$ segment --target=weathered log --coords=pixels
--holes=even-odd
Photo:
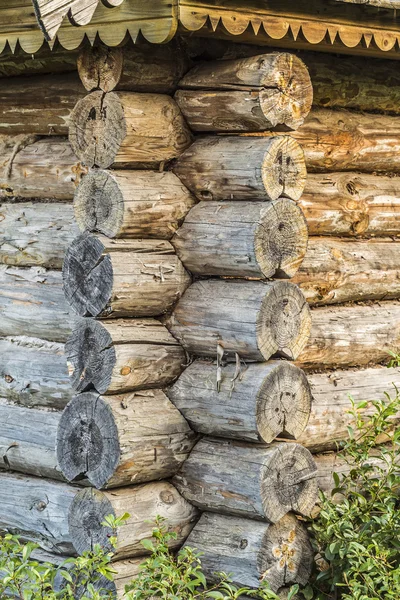
[[[31,336],[53,341],[66,341],[77,318],[73,314],[64,298],[61,273],[57,271],[47,271],[40,267],[24,268],[8,267],[0,264],[0,336]]]
[[[262,137],[249,138],[232,136],[224,137],[207,136],[199,139],[177,160],[173,170],[188,188],[201,200],[276,200],[280,195],[295,200],[300,199],[306,180],[306,170],[303,149],[288,136]]]
[[[275,523],[290,511],[303,515],[309,515],[317,500],[318,488],[316,479],[317,469],[311,453],[298,444],[275,443],[262,446],[213,438],[203,438],[194,448],[181,470],[174,478],[174,482],[178,489],[187,500],[203,510],[246,517]]]
[[[183,499],[172,485],[166,482],[158,482],[103,492],[90,488],[84,489],[60,482],[8,473],[0,473],[0,500],[2,508],[0,515],[0,530],[19,534],[21,538],[34,541],[42,548],[58,554],[71,555],[92,549],[93,544],[98,543],[106,548],[110,546],[111,529],[102,525],[105,517],[111,514],[120,516],[126,512],[130,514],[129,518],[118,530],[115,560],[132,556],[140,556],[146,553],[140,541],[151,538],[154,518],[158,515],[165,517],[168,529],[177,533],[177,540],[171,540],[171,547],[177,547],[183,543],[193,527],[197,512],[190,504]]]
[[[284,281],[264,282],[205,280],[194,283],[186,292],[177,305],[167,324],[170,330],[187,351],[202,356],[215,356],[219,346],[227,353],[228,360],[234,359],[236,352],[241,358],[259,361],[268,360],[271,356],[295,359],[302,351],[307,343],[311,326],[310,310],[302,293],[297,286]]]
[[[274,277],[284,278],[291,277],[296,273],[306,253],[308,237],[307,223],[300,208],[292,200],[282,198],[269,202],[201,202],[192,209],[172,241],[179,257],[188,270],[199,275],[213,275],[256,278],[263,279]]]
[[[90,92],[99,89],[105,92],[116,90],[126,91],[164,93],[169,94],[175,90],[179,81],[190,66],[190,60],[175,39],[166,45],[150,44],[141,40],[137,43],[111,48],[103,45],[87,46],[82,49],[77,60],[78,73],[85,88]]]
[[[68,122],[75,105],[80,98],[84,97],[86,92],[76,72],[59,75],[52,74],[34,77],[18,77],[10,79],[6,85],[2,85],[0,91],[0,103],[2,110],[0,121],[0,134],[66,135],[68,131]]]
[[[76,71],[77,52],[70,50],[65,50],[61,47],[50,49],[48,45],[44,45],[38,51],[33,54],[29,54],[20,48],[16,48],[14,52],[4,50],[0,56],[0,77],[3,78],[61,73]]]
[[[16,266],[38,266],[53,269],[61,269],[66,249],[79,232],[74,220],[72,205],[61,203],[42,203],[24,202],[22,203],[6,203],[0,204],[0,263]]]
[[[352,301],[396,299],[400,297],[400,243],[386,238],[354,241],[350,239],[319,237],[310,237],[307,252],[303,262],[294,277],[292,282],[299,285],[310,305],[334,304]]]
[[[106,168],[110,166],[137,168],[158,165],[179,156],[191,143],[191,134],[175,101],[166,95],[132,93],[128,92],[112,92],[105,94],[101,91],[95,91],[78,101],[71,115],[69,129],[69,140],[76,155],[85,165]]]
[[[77,481],[84,478],[97,488],[109,488],[145,482],[170,477],[175,474],[190,452],[195,442],[195,435],[183,417],[161,390],[153,390],[120,395],[102,397],[94,392],[88,392],[75,396],[66,407],[59,419],[57,433],[57,455],[58,463],[63,474],[68,481]]]
[[[48,342],[36,338],[20,337],[11,337],[0,340],[0,397],[9,399],[26,407],[35,407],[39,406],[63,409],[72,397],[73,393],[68,376],[63,344]]]
[[[74,205],[76,219],[81,231],[95,231],[111,237],[135,238],[139,237],[165,239],[170,239],[179,227],[190,208],[194,205],[195,201],[187,189],[172,172],[134,171],[106,171],[97,169],[89,171],[76,190]]]
[[[271,361],[267,363],[250,364],[238,375],[234,366],[230,364],[223,367],[220,379],[217,384],[217,365],[196,359],[183,373],[178,380],[166,393],[195,430],[205,434],[256,442],[270,443],[277,437],[297,439],[306,427],[311,411],[311,391],[304,373],[292,364],[285,361]]]
[[[173,247],[168,242],[159,240],[110,240],[104,237],[98,238],[85,232],[76,238],[69,247],[66,253],[63,268],[63,277],[65,297],[77,314],[82,316],[103,317],[131,317],[156,316],[167,312],[176,302],[190,283],[190,278],[179,259],[173,252]]]
[[[29,199],[34,198],[53,200],[71,200],[81,178],[87,171],[76,158],[69,143],[65,138],[49,137],[38,140],[35,136],[22,135],[18,136],[10,136],[0,135],[0,198],[8,199],[16,197]]]
[[[185,353],[180,345],[159,321],[152,319],[134,319],[98,322],[91,319],[84,319],[74,330],[66,344],[65,350],[70,378],[73,389],[79,392],[95,389],[99,393],[113,393],[165,386],[178,377],[186,363]]]
[[[376,367],[362,370],[336,370],[328,374],[318,373],[308,375],[308,380],[311,388],[313,399],[311,414],[307,426],[297,441],[313,452],[320,452],[337,449],[338,443],[348,439],[349,434],[348,430],[349,426],[356,430],[356,424],[354,418],[349,412],[352,408],[351,397],[356,404],[363,402],[369,403],[362,409],[358,410],[366,421],[375,410],[370,401],[387,399],[386,394],[392,396],[397,393],[395,388],[400,388],[400,368],[388,369],[384,367]],[[396,415],[393,419],[393,426],[397,425],[400,419],[400,415]]]
[[[301,367],[307,369],[334,368],[350,366],[364,366],[387,362],[389,358],[388,352],[400,347],[400,302],[386,302],[381,304],[329,307],[316,308],[312,312],[312,322],[311,335],[308,343],[300,355],[296,364]]]
[[[303,123],[311,108],[313,94],[309,73],[303,62],[297,57],[288,53],[278,52],[246,58],[202,63],[190,71],[180,82],[175,98],[192,130],[226,132],[274,130],[281,131],[296,129]]]
[[[202,553],[201,560],[204,573],[209,580],[214,580],[216,573],[222,572],[231,574],[234,584],[244,587],[258,588],[261,581],[267,581],[275,592],[283,586],[298,583],[305,585],[309,580],[313,562],[313,552],[305,526],[293,515],[287,515],[273,525],[252,520],[205,512],[187,539],[186,545],[193,547]]]
[[[389,177],[355,173],[312,174],[308,176],[304,193],[298,203],[305,215],[308,225],[310,235],[357,236],[400,236],[400,204],[399,181],[397,177]]]

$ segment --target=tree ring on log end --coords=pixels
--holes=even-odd
[[[308,229],[306,220],[300,207],[294,202],[284,197],[263,205],[260,214],[260,221],[255,233],[254,244],[256,260],[264,276],[269,277],[274,276],[282,278],[288,278],[293,277],[299,268],[306,254],[308,238]]]
[[[91,47],[86,46],[82,49],[77,58],[77,67],[80,78],[86,90],[90,92],[94,90],[101,90],[104,92],[111,92],[118,84],[122,75],[123,70],[124,56],[121,48],[117,47],[110,48],[102,44]]]
[[[93,392],[87,392],[74,397],[67,405],[61,416],[57,432],[56,450],[58,463],[63,474],[68,481],[73,481],[87,478],[91,484],[98,488],[104,487],[114,473],[120,459],[119,435],[112,411],[107,403],[97,394]]]
[[[122,143],[127,133],[126,123],[122,104],[117,94],[112,92],[106,94],[102,91],[95,91],[78,101],[71,114],[69,128],[69,140],[76,155],[83,164],[89,167],[96,166],[102,168],[106,168],[113,164]]]
[[[309,515],[318,498],[317,466],[310,452],[300,444],[292,443],[275,443],[270,448],[262,467],[261,478],[261,495],[264,514],[272,523],[276,523],[289,512],[294,512],[305,516]]]
[[[257,395],[256,416],[258,433],[264,442],[271,443],[276,437],[284,437],[290,439],[297,439],[306,428],[310,415],[312,399],[311,389],[305,374],[301,369],[285,361],[280,361],[266,376]]]
[[[300,127],[311,110],[313,98],[312,83],[308,70],[302,60],[290,53],[280,53],[276,58],[275,67],[272,71],[275,80],[271,83],[271,69],[267,60],[267,71],[260,82],[263,87],[260,93],[260,106],[268,122],[274,127],[283,125],[290,129],[295,130]],[[262,69],[263,56],[260,56],[260,69]]]
[[[305,163],[304,152],[298,142],[289,136],[278,136],[272,138],[264,157],[261,170],[263,183],[267,194],[270,199],[274,200],[281,196],[289,198],[293,200],[299,200],[303,193],[305,187],[307,176],[307,172]]]
[[[313,561],[313,552],[306,528],[294,515],[286,515],[277,523],[270,526],[266,532],[257,559],[257,565],[260,578],[268,581],[274,592],[286,585],[297,583],[304,585],[308,583],[311,573]]]
[[[103,526],[102,523],[107,515],[112,515],[116,516],[111,503],[105,494],[92,488],[87,488],[77,493],[71,504],[68,517],[69,532],[75,549],[78,554],[93,550],[95,544],[99,544],[106,550],[112,550],[110,540],[110,536],[114,534],[110,527]]]
[[[113,279],[113,270],[110,255],[103,255],[104,245],[99,239],[86,232],[75,238],[66,252],[63,267],[63,286],[66,299],[77,314],[83,317],[96,317],[106,309],[112,295]]]
[[[101,170],[91,170],[81,181],[77,188],[74,198],[74,210],[76,220],[81,231],[89,231],[101,233],[111,238],[116,237],[120,231],[123,223],[124,211],[124,199],[119,186],[117,182],[111,173]]]
[[[111,383],[112,373],[113,369],[116,363],[116,353],[111,335],[101,323],[92,319],[86,319],[75,327],[65,345],[65,351],[71,384],[74,390],[78,392],[84,392],[93,389],[100,393],[106,393]]]
[[[276,281],[271,283],[263,299],[261,308],[258,314],[256,324],[258,347],[267,361],[272,356],[286,358],[290,360],[295,360],[303,350],[309,338],[311,330],[311,312],[304,295],[298,286],[285,281]]]

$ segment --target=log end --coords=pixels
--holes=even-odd
[[[307,173],[304,152],[298,142],[289,136],[277,136],[272,139],[264,156],[261,173],[263,182],[267,196],[271,199],[274,200],[281,196],[294,200],[299,200],[304,190],[307,177]]]
[[[95,544],[99,544],[106,550],[112,550],[110,541],[110,537],[113,533],[111,528],[102,526],[105,516],[112,515],[116,516],[111,503],[105,494],[92,488],[87,488],[77,493],[71,504],[68,517],[68,524],[71,540],[75,549],[78,554],[92,550]]]
[[[86,90],[90,92],[96,90],[100,90],[104,92],[109,92],[116,88],[122,75],[124,59],[122,49],[118,47],[111,48],[101,44],[92,47],[86,45],[80,52],[77,58],[77,67],[80,78]]]

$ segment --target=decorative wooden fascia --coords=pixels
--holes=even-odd
[[[356,54],[400,59],[400,12],[398,20],[392,11],[356,5],[355,3],[324,0],[296,0],[296,4],[290,0],[272,0],[265,4],[256,0],[208,0],[179,0],[179,15],[180,31],[205,36],[211,36],[225,39],[235,37],[237,41],[265,45],[302,49],[312,49],[337,53]]]

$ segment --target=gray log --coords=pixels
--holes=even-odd
[[[196,360],[183,373],[178,380],[166,393],[195,430],[205,434],[248,441],[270,443],[277,437],[298,438],[306,427],[311,411],[311,391],[305,373],[287,361],[271,361],[267,363],[250,364],[237,374],[235,366],[231,364],[223,366],[218,390],[216,365],[206,361]]]
[[[62,203],[52,203],[25,202],[21,203],[6,203],[0,204],[0,262],[10,265],[19,266],[40,266],[52,269],[61,269],[66,249],[79,232],[74,221],[73,209],[71,205]]]
[[[67,251],[64,262],[63,275],[65,297],[77,314],[81,316],[106,317],[137,317],[161,315],[169,310],[180,297],[190,282],[190,277],[169,243],[158,240],[131,240],[113,241],[103,238],[99,239],[87,233],[83,233],[74,240]]]
[[[116,393],[156,387],[162,387],[172,382],[181,372],[186,362],[185,353],[180,345],[160,322],[154,319],[134,319],[97,322],[91,319],[84,319],[74,330],[66,344],[66,354],[71,385],[78,392],[94,389],[101,393]]]
[[[201,517],[186,541],[186,545],[196,548],[202,555],[201,560],[204,573],[210,581],[215,580],[215,574],[221,572],[231,574],[234,584],[243,587],[258,588],[261,580],[266,580],[275,592],[283,586],[298,583],[305,586],[310,578],[313,561],[313,552],[305,526],[294,516],[289,514],[273,525],[242,518],[214,514],[205,512]]]
[[[174,479],[175,484],[186,499],[203,510],[246,517],[275,523],[290,511],[303,515],[309,515],[318,498],[317,467],[310,452],[298,444],[274,443],[267,446],[261,446],[234,441],[229,441],[216,438],[203,438],[195,447],[179,473]]]
[[[172,241],[178,255],[187,269],[193,273],[204,276],[213,275],[265,279],[273,277],[284,278],[291,277],[297,272],[306,253],[308,237],[307,223],[300,208],[291,200],[282,198],[269,202],[201,202],[190,210],[182,226],[178,231]]]
[[[177,305],[167,325],[172,333],[188,352],[204,356],[215,356],[219,345],[226,353],[230,361],[236,352],[244,359],[260,361],[267,360],[272,356],[293,359],[300,354],[308,340],[311,326],[310,310],[301,291],[294,285],[283,281],[267,282],[205,280],[194,283],[186,292]]]
[[[70,481],[77,481],[84,478],[97,488],[111,488],[170,477],[175,474],[192,449],[196,438],[184,418],[160,389],[120,395],[102,397],[92,391],[75,396],[66,407],[59,420],[57,431],[57,457],[60,468],[66,479]]]

